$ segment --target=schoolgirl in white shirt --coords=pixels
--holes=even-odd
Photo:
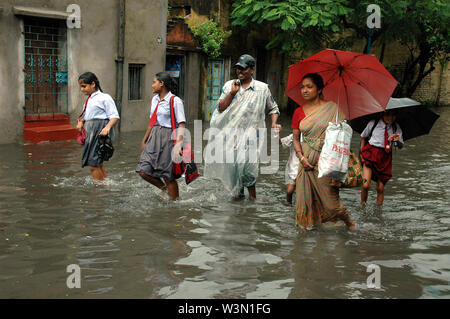
[[[377,205],[381,207],[384,200],[384,191],[386,183],[392,178],[392,145],[395,141],[401,149],[403,146],[403,136],[402,131],[398,123],[396,123],[396,113],[391,110],[386,110],[378,120],[373,120],[369,122],[364,130],[361,134],[361,162],[363,165],[363,184],[361,190],[361,201],[362,205],[366,204],[368,198],[368,194],[371,184],[371,180],[376,181],[377,201]]]
[[[105,167],[104,169],[103,160],[96,151],[96,147],[100,136],[109,136],[113,139],[113,127],[120,118],[114,101],[110,95],[102,92],[98,78],[93,72],[86,72],[79,76],[78,82],[81,90],[88,98],[87,98],[83,112],[77,125],[77,129],[80,131],[84,128],[86,132],[86,138],[82,158],[82,167],[89,166],[92,176],[94,180],[102,180],[107,177]]]
[[[172,153],[182,155],[181,145],[183,141],[183,137],[186,119],[182,100],[171,92],[175,84],[170,75],[166,72],[161,72],[156,74],[153,80],[152,88],[155,95],[152,100],[149,125],[141,144],[142,151],[139,163],[136,171],[143,179],[162,190],[168,191],[169,196],[172,200],[176,200],[179,196],[178,185],[173,170]],[[176,134],[176,143],[175,145],[171,119],[170,104],[171,99],[173,102],[173,106],[175,118]]]

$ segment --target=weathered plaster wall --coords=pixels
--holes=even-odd
[[[148,120],[151,100],[153,96],[151,85],[155,74],[164,70],[165,64],[166,38],[167,14],[167,0],[127,0],[125,12],[126,16],[125,39],[124,89],[123,98],[121,131],[128,131],[145,130],[148,124]],[[143,71],[143,98],[138,101],[130,101],[128,98],[128,67],[130,63],[135,64],[145,64]]]
[[[188,122],[201,118],[200,111],[201,113],[200,102],[200,92],[202,92],[202,86],[199,90],[200,79],[201,80],[199,71],[201,67],[202,59],[201,55],[197,52],[188,52],[186,56],[187,66],[185,80],[185,92],[197,92],[197,94],[190,94],[186,95],[185,104],[185,110]]]
[[[88,70],[96,73],[100,80],[103,90],[114,95],[115,89],[115,58],[117,50],[117,1],[111,0],[106,0],[101,2],[83,1],[78,2],[81,8],[81,29],[68,29],[68,53],[69,65],[68,74],[69,96],[69,112],[74,123],[76,117],[81,111],[85,97],[80,92],[77,80],[79,74]],[[29,8],[35,8],[59,12],[64,14],[68,5],[74,2],[70,0],[1,0],[0,6],[4,8],[0,21],[0,59],[1,63],[0,70],[0,96],[8,98],[2,98],[0,109],[0,143],[7,143],[21,140],[23,133],[24,110],[23,65],[23,42],[21,31],[22,17],[14,15],[13,6],[21,6]]]
[[[164,69],[167,7],[167,0],[126,0],[126,21],[124,81],[121,128],[125,131],[145,129],[147,113],[152,95],[151,80],[155,73]],[[69,112],[73,125],[81,112],[86,97],[80,92],[77,80],[80,74],[87,71],[93,72],[98,76],[103,90],[115,99],[117,72],[116,59],[118,55],[119,0],[106,0],[98,1],[80,0],[76,2],[81,7],[81,29],[67,29],[68,45],[68,60]],[[21,31],[22,18],[14,14],[13,7],[18,6],[59,12],[61,16],[66,14],[66,8],[74,0],[0,0],[0,61],[0,119],[0,144],[21,141],[23,136],[24,106],[23,66],[24,62],[23,42]],[[146,63],[144,85],[144,97],[142,101],[128,103],[128,63]],[[161,36],[161,45],[156,41]]]
[[[23,133],[24,99],[23,90],[19,90],[23,85],[23,70],[19,67],[23,66],[23,61],[18,60],[19,54],[24,51],[19,19],[12,15],[12,9],[10,3],[4,0],[0,2],[1,11],[0,9],[0,94],[1,98],[0,103],[0,143],[7,143],[12,142],[18,138]]]

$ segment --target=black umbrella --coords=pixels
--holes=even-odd
[[[401,128],[403,135],[403,140],[407,140],[419,136],[424,135],[429,133],[436,120],[439,118],[439,115],[420,104],[421,103],[409,98],[390,98],[390,99],[385,110],[396,110],[396,121]],[[356,132],[361,133],[370,121],[370,120],[379,118],[384,112],[380,112],[351,120],[349,123]]]

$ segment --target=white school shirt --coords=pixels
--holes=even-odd
[[[385,135],[384,137],[385,132],[385,128],[387,124],[381,118],[373,131],[372,135],[369,141],[368,141],[370,145],[381,148],[385,147],[384,143]],[[361,137],[364,138],[368,137],[376,120],[371,120],[367,125],[363,132],[361,133]],[[398,123],[395,123],[397,131],[395,132],[399,133],[399,142],[403,144],[403,140],[402,131]],[[389,136],[395,133],[393,129],[392,125],[388,125],[388,136]]]
[[[108,119],[115,118],[119,119],[120,118],[114,101],[110,95],[97,90],[96,92],[92,93],[89,98],[84,116],[85,121],[96,119]]]
[[[153,97],[151,105],[150,118],[151,118],[158,103],[159,102],[157,113],[157,124],[163,127],[172,128],[172,125],[170,113],[170,98],[175,95],[170,92],[163,98],[165,99],[161,100],[159,94],[157,94]],[[177,125],[186,121],[184,110],[184,106],[182,101],[179,97],[175,96],[174,101],[174,110],[176,121],[176,125]]]

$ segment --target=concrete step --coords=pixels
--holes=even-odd
[[[65,124],[61,125],[55,125],[34,127],[24,128],[24,137],[25,141],[37,143],[45,141],[54,141],[73,140],[77,138],[78,131],[74,127],[69,124]]]
[[[24,124],[24,128],[42,127],[53,126],[66,125],[70,124],[70,118],[68,115],[64,114],[55,114],[53,115],[36,115],[26,116],[25,119]]]

